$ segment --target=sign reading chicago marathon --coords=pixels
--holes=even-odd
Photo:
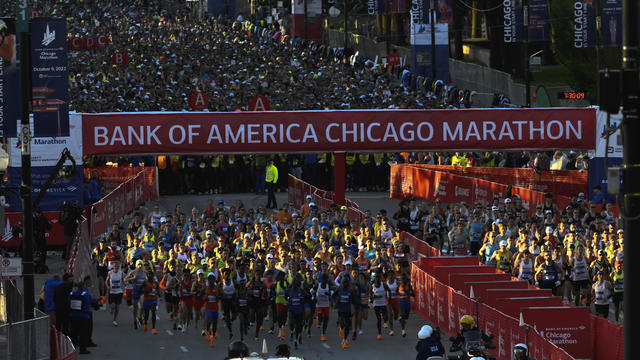
[[[470,109],[468,110],[320,111],[250,113],[132,113],[82,114],[83,155],[114,154],[192,153],[246,153],[358,151],[441,150],[466,149],[594,149],[596,130],[595,109]]]

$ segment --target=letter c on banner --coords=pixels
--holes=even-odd
[[[169,133],[169,137],[170,141],[174,144],[182,144],[185,140],[186,136],[186,132],[184,128],[180,125],[174,125],[170,128]],[[180,139],[176,141],[174,137],[174,130],[177,129],[180,131]]]
[[[382,140],[379,138],[374,138],[371,133],[373,127],[380,127],[381,125],[380,123],[376,122],[371,122],[367,127],[367,137],[369,141],[374,142],[379,142]]]
[[[328,125],[325,132],[325,135],[327,139],[330,143],[336,143],[340,141],[340,139],[339,138],[335,139],[330,136],[331,128],[335,127],[339,127],[339,124],[335,123],[332,123]]]

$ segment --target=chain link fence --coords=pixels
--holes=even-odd
[[[44,360],[50,358],[50,329],[49,316],[34,308],[34,317],[33,319],[14,322],[10,322],[0,325],[0,360]]]

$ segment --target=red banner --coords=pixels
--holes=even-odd
[[[94,171],[98,171],[98,178],[105,188],[108,193],[121,184],[134,177],[141,171],[145,169],[153,169],[153,167],[123,167],[103,166],[98,167],[84,167],[84,178],[89,179]]]
[[[0,247],[15,247],[21,244],[22,236],[21,232],[19,237],[15,237],[11,236],[11,228],[15,225],[22,225],[22,219],[23,213],[19,212],[8,212],[5,217],[5,233],[0,243]],[[52,227],[51,229],[46,231],[45,236],[47,245],[63,245],[67,243],[64,237],[64,230],[59,221],[59,211],[53,212],[44,212],[45,217],[48,219]]]
[[[464,265],[460,266],[435,266],[431,274],[436,278],[442,281],[444,279],[449,279],[449,274],[454,273],[467,273],[490,274],[494,274],[497,272],[495,267],[491,267],[482,265]]]
[[[532,324],[537,330],[541,337],[565,350],[575,358],[582,359],[593,358],[593,348],[590,343],[590,334],[591,326],[589,316],[589,309],[585,307],[557,307],[553,308],[545,307],[531,307],[522,309],[522,313],[527,324]],[[538,356],[534,354],[535,358],[543,358]]]
[[[158,198],[157,177],[155,168],[148,167],[146,168],[138,168],[138,174],[134,177],[121,184],[102,199],[93,205],[91,225],[91,238],[107,232],[108,226],[112,223],[117,221],[122,217],[146,201],[157,200]]]
[[[392,164],[390,174],[390,196],[394,198],[417,197],[433,201],[438,200],[445,203],[463,202],[470,204],[477,202],[488,204],[492,203],[495,196],[503,200],[507,192],[508,185],[453,174],[448,172],[436,171],[420,167]],[[544,192],[516,187],[512,187],[512,194],[520,196],[524,206],[530,214],[534,214],[536,205],[544,202]],[[572,200],[566,196],[556,196],[554,200],[559,208],[565,208]]]
[[[496,299],[500,298],[523,297],[549,297],[553,296],[551,290],[545,289],[489,289],[485,291],[487,295],[485,302],[490,306],[495,306]]]
[[[509,274],[499,273],[481,274],[483,273],[452,273],[448,275],[448,279],[438,279],[438,280],[448,284],[448,285],[457,290],[462,291],[465,289],[465,284],[470,283],[486,281],[511,281],[511,277]],[[475,295],[478,296],[479,293],[474,288]],[[484,293],[483,296],[484,299]]]
[[[515,318],[518,318],[522,308],[531,307],[556,307],[564,305],[560,297],[551,296],[549,297],[524,297],[502,298],[497,298],[492,306],[504,313]]]
[[[576,195],[580,192],[588,193],[587,185],[588,177],[588,172],[584,171],[570,170],[546,170],[536,171],[532,169],[515,168],[481,167],[445,166],[437,165],[412,164],[410,166],[452,173],[457,175],[470,177],[485,180],[496,183],[510,185],[526,189],[544,192],[551,192],[555,194],[571,197]]]
[[[555,149],[559,148],[594,149],[596,136],[595,109],[586,108],[578,109],[476,109],[454,110],[392,110],[332,111],[201,113],[151,113],[83,114],[83,150],[85,155],[119,154],[182,153],[324,152],[329,151],[368,151],[486,149],[498,150],[519,149]]]

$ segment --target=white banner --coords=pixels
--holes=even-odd
[[[32,138],[31,151],[31,163],[32,167],[38,167],[53,166],[57,163],[64,148],[68,148],[77,165],[82,165],[82,114],[70,114],[70,136],[66,137],[54,137]],[[17,138],[10,138],[10,167],[21,167],[21,147]],[[33,117],[31,120],[31,131],[33,134]]]
[[[307,6],[307,16],[315,16],[321,14],[322,8],[322,0],[306,0]],[[304,14],[304,4],[305,0],[291,0],[292,8],[292,14]]]
[[[597,134],[595,157],[604,157],[606,152],[610,158],[622,158],[622,137],[619,129],[613,132],[609,131],[609,137],[608,152],[606,147],[607,123],[607,113],[603,111],[597,110],[596,115],[597,121],[596,136]],[[620,112],[617,114],[609,115],[610,128],[615,128],[622,122],[622,113]]]

